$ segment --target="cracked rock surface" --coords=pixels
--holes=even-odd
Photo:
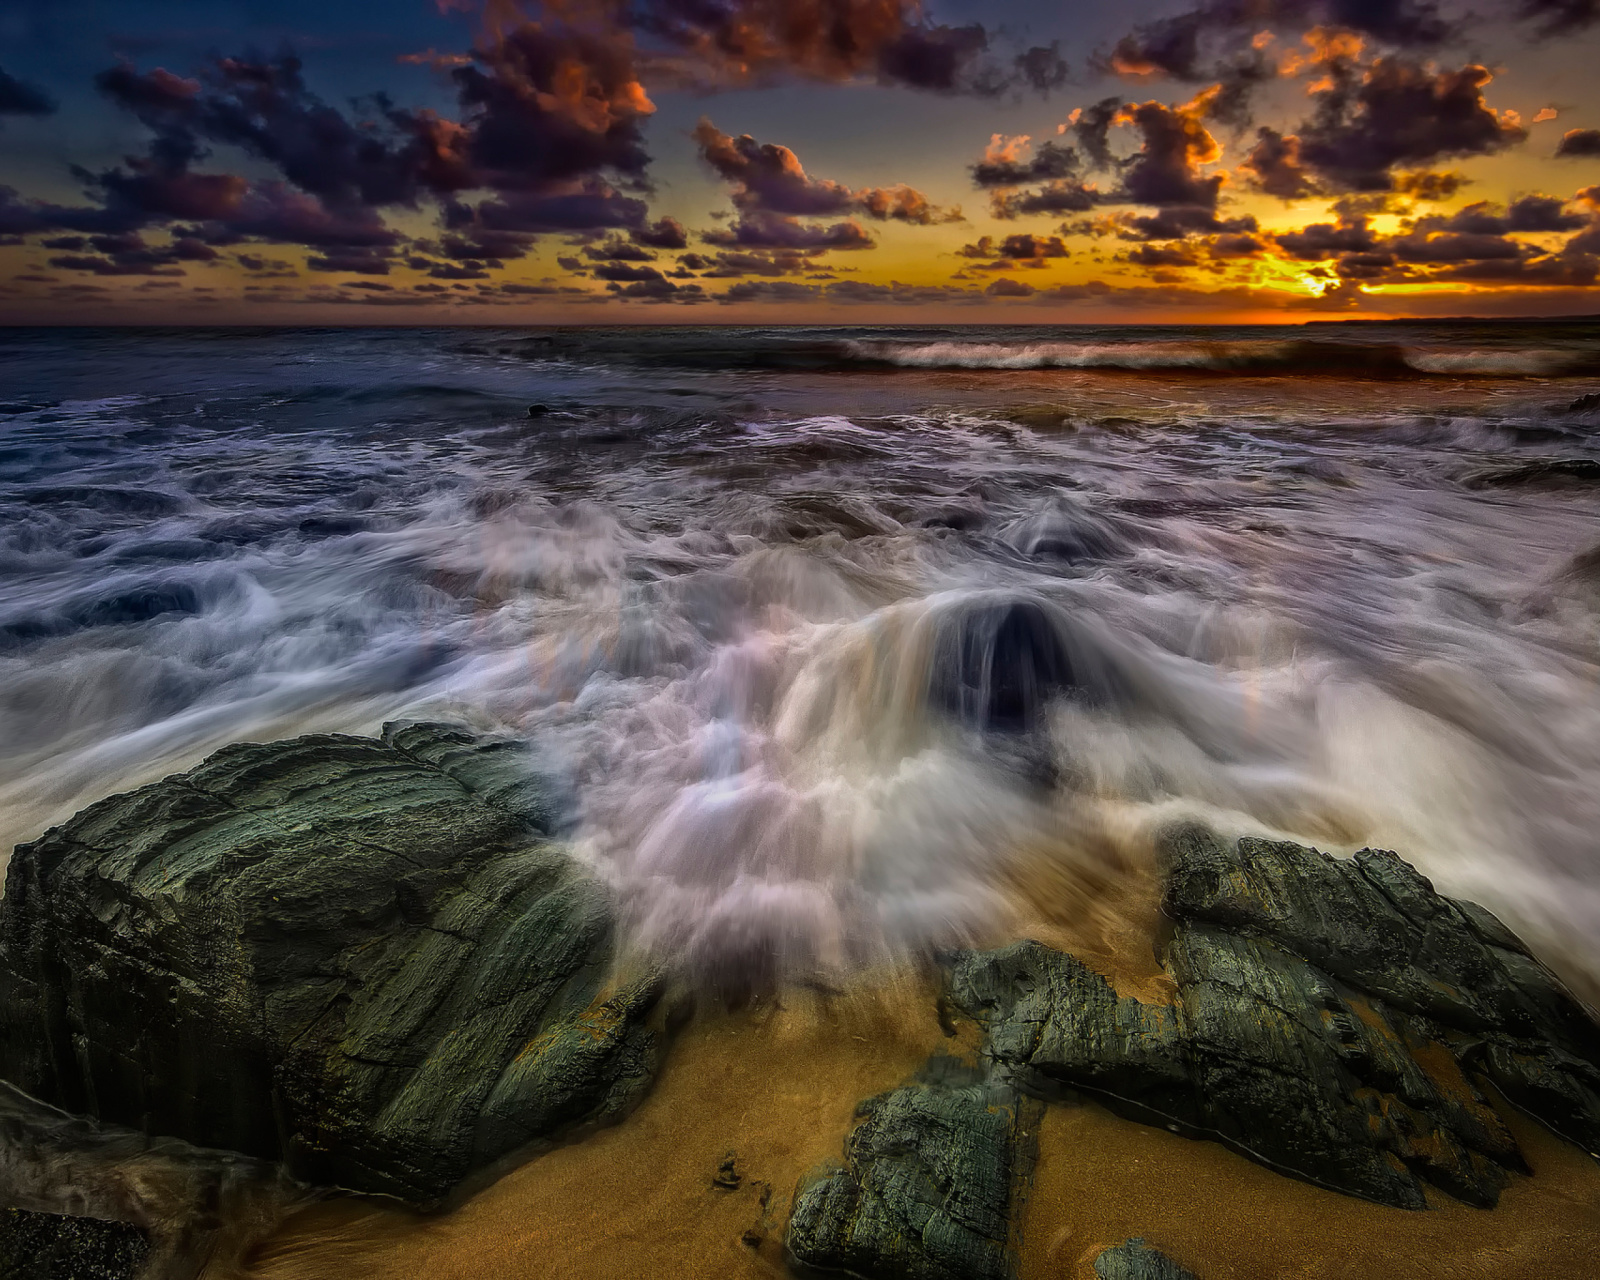
[[[1045,1097],[1064,1088],[1091,1091],[1125,1115],[1223,1141],[1265,1164],[1342,1192],[1400,1207],[1423,1208],[1427,1183],[1473,1205],[1493,1206],[1510,1173],[1527,1171],[1513,1137],[1481,1087],[1481,1077],[1556,1131],[1593,1152],[1600,1150],[1600,1032],[1588,1013],[1500,922],[1480,907],[1439,897],[1426,879],[1392,853],[1368,850],[1340,860],[1295,844],[1246,838],[1230,844],[1193,827],[1170,834],[1164,846],[1168,875],[1164,909],[1174,925],[1162,959],[1178,990],[1172,1006],[1118,997],[1109,984],[1072,957],[1034,942],[954,958],[951,999],[988,1028],[987,1052],[999,1077]]]
[[[644,1021],[658,993],[654,978],[614,981],[613,915],[607,893],[550,840],[551,804],[515,742],[480,739],[452,725],[387,725],[381,739],[328,735],[226,747],[189,772],[97,803],[14,853],[0,907],[0,1075],[49,1104],[117,1123],[282,1162],[299,1179],[433,1204],[471,1172],[532,1141],[624,1109],[646,1088],[655,1068],[655,1036]]]
[[[857,1112],[860,1122],[846,1141],[846,1165],[809,1180],[797,1190],[788,1230],[789,1251],[804,1265],[891,1280],[1007,1280],[1013,1270],[1008,1249],[1013,1185],[1021,1151],[1022,1103],[1013,1089],[993,1084],[981,1073],[938,1059],[920,1080],[863,1102]]]

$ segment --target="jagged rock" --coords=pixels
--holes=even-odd
[[[1570,402],[1567,407],[1567,412],[1582,412],[1600,408],[1600,392],[1591,392],[1577,397]]]
[[[1106,981],[1070,956],[1033,942],[954,957],[950,998],[988,1026],[988,1052],[1001,1076],[1045,1097],[1064,1089],[1090,1090],[1127,1115],[1221,1140],[1261,1162],[1340,1191],[1401,1207],[1423,1208],[1425,1181],[1475,1205],[1493,1206],[1510,1171],[1526,1171],[1513,1137],[1471,1078],[1480,1069],[1509,1097],[1591,1151],[1600,1149],[1600,1034],[1584,1010],[1488,911],[1438,897],[1428,882],[1393,854],[1368,851],[1344,861],[1296,845],[1246,839],[1229,846],[1201,830],[1172,832],[1164,845],[1170,870],[1164,907],[1175,923],[1163,960],[1178,989],[1172,1006],[1118,997]]]
[[[1141,1238],[1135,1237],[1102,1252],[1093,1263],[1095,1275],[1101,1280],[1197,1280],[1193,1273],[1183,1268],[1159,1251],[1151,1247]]]
[[[84,1217],[73,1217],[12,1208],[0,1210],[0,1280],[134,1280],[149,1258],[150,1246],[143,1232],[129,1224]]]
[[[846,1166],[805,1182],[797,1190],[788,1228],[788,1249],[801,1264],[889,1280],[1007,1280],[1013,1270],[1008,1249],[1009,1211],[1020,1155],[1027,1150],[1019,1135],[1021,1101],[1012,1089],[992,1084],[980,1073],[937,1060],[925,1079],[863,1102],[857,1112],[861,1122],[846,1140]]]
[[[482,739],[448,725],[388,725],[381,740],[329,735],[225,748],[191,771],[98,803],[14,854],[0,911],[0,1075],[48,1103],[110,1121],[277,1161],[302,1180],[434,1202],[474,1170],[574,1123],[619,1112],[646,1087],[654,1068],[654,1035],[645,1020],[657,993],[648,975],[612,987],[613,921],[607,893],[550,840],[551,805],[515,743]]]

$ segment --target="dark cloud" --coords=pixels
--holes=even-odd
[[[1515,11],[1517,16],[1533,24],[1540,34],[1548,36],[1567,34],[1585,29],[1600,22],[1600,4],[1595,0],[1521,0]]]
[[[1525,140],[1528,132],[1513,120],[1500,118],[1484,101],[1483,90],[1493,77],[1487,69],[1473,63],[1455,70],[1436,70],[1402,57],[1385,57],[1361,69],[1345,63],[1331,68],[1328,87],[1319,92],[1313,117],[1298,129],[1300,157],[1335,191],[1381,191],[1393,189],[1392,169],[1404,165],[1424,164],[1440,158],[1490,154]]]
[[[592,275],[597,279],[610,282],[627,283],[664,280],[664,275],[659,269],[644,265],[633,265],[625,263],[606,263],[593,268]]]
[[[1133,125],[1143,138],[1141,148],[1124,167],[1120,195],[1129,203],[1157,206],[1185,206],[1214,211],[1225,178],[1221,173],[1202,175],[1201,167],[1220,160],[1221,147],[1203,123],[1213,90],[1177,107],[1154,101],[1125,105],[1117,118]]]
[[[868,249],[874,247],[874,242],[861,225],[851,219],[824,226],[804,223],[795,218],[763,213],[758,213],[741,218],[727,228],[705,232],[702,238],[708,243],[726,248],[795,250],[814,253],[836,250]]]
[[[1453,198],[1468,181],[1463,174],[1453,171],[1424,170],[1392,174],[1393,188],[1395,192],[1421,201],[1440,202]]]
[[[1459,173],[1407,168],[1444,158],[1491,154],[1526,140],[1527,132],[1513,114],[1499,116],[1484,100],[1483,89],[1493,78],[1487,69],[1474,63],[1454,70],[1440,70],[1403,57],[1381,57],[1365,64],[1356,61],[1357,46],[1332,40],[1321,46],[1318,65],[1326,72],[1316,88],[1314,114],[1289,135],[1264,126],[1240,168],[1255,188],[1287,200],[1337,192],[1394,192],[1433,202],[1450,198],[1465,181]]]
[[[583,246],[582,255],[594,261],[620,261],[643,262],[653,261],[655,255],[639,245],[626,241],[622,241],[613,237],[598,244]]]
[[[1305,259],[1320,260],[1344,253],[1362,253],[1378,250],[1377,239],[1364,217],[1342,219],[1337,223],[1318,223],[1305,226],[1296,231],[1273,236],[1274,242],[1294,257]]]
[[[1088,107],[1073,109],[1067,126],[1091,169],[1106,170],[1115,166],[1109,143],[1109,132],[1122,109],[1123,101],[1119,96],[1110,96]]]
[[[980,188],[1011,187],[1075,177],[1080,169],[1079,157],[1073,148],[1048,140],[1034,150],[1027,135],[1012,137],[994,134],[982,160],[970,166],[973,183]]]
[[[311,271],[326,273],[348,273],[368,275],[388,275],[393,262],[386,251],[353,247],[330,250],[323,254],[316,254],[307,258],[307,266]]]
[[[1037,189],[1017,191],[996,191],[991,198],[991,216],[1001,220],[1014,220],[1022,216],[1051,215],[1087,211],[1101,199],[1100,195],[1094,187],[1072,182],[1056,182]]]
[[[734,136],[720,132],[709,119],[702,119],[692,134],[703,160],[732,187],[731,197],[736,208],[746,215],[773,214],[789,217],[829,217],[857,211],[880,220],[893,219],[922,225],[960,219],[959,210],[945,210],[933,204],[920,192],[903,184],[891,187],[855,189],[834,181],[810,177],[792,149],[775,143],[760,143],[749,135]]]
[[[1560,198],[1531,193],[1519,198],[1504,210],[1486,201],[1468,205],[1451,216],[1421,219],[1416,222],[1417,230],[1500,236],[1513,232],[1530,233],[1569,231],[1586,225],[1588,218],[1583,214],[1566,211],[1566,202]]]
[[[688,233],[682,223],[669,216],[663,216],[648,226],[632,229],[629,234],[634,243],[660,249],[682,249],[688,246]]]
[[[475,205],[452,201],[444,206],[443,221],[467,256],[520,257],[526,253],[540,233],[644,229],[648,208],[642,199],[626,196],[600,178],[590,178],[580,188],[557,194],[533,191],[512,191],[482,200]]]
[[[1292,135],[1286,136],[1275,129],[1263,126],[1257,130],[1256,143],[1239,166],[1256,188],[1286,201],[1304,198],[1320,193],[1321,188],[1301,159],[1301,139]]]
[[[1565,132],[1555,154],[1559,157],[1588,158],[1600,157],[1600,129],[1575,129]]]
[[[57,103],[45,92],[10,75],[4,69],[0,69],[0,115],[45,116],[57,111]]]
[[[680,264],[688,265],[691,258],[702,265],[697,268],[711,278],[737,278],[751,275],[770,278],[805,274],[813,270],[817,263],[803,252],[780,250],[764,252],[731,251],[718,253],[712,259],[698,255],[683,255],[679,260]]]
[[[681,227],[666,218],[647,230],[645,202],[623,191],[643,187],[649,157],[642,147],[640,124],[652,111],[624,45],[557,24],[519,24],[496,34],[449,74],[460,106],[460,121],[397,107],[381,94],[359,103],[353,116],[313,94],[294,54],[216,58],[194,78],[120,64],[95,77],[100,92],[144,122],[154,136],[146,152],[98,175],[76,169],[100,207],[64,208],[0,192],[0,232],[134,230],[179,219],[194,223],[194,237],[215,245],[245,239],[302,244],[322,251],[312,269],[382,273],[402,237],[387,226],[382,211],[437,201],[446,230],[442,253],[456,260],[486,262],[522,256],[540,233],[627,230],[687,243]],[[193,170],[218,147],[235,148],[282,175],[268,182]],[[464,198],[469,191],[489,192],[472,204]]]
[[[1008,277],[994,279],[984,290],[985,295],[991,297],[1021,297],[1032,296],[1038,292],[1034,285]]]
[[[186,274],[177,264],[187,262],[215,262],[220,256],[214,248],[192,237],[178,236],[163,245],[150,245],[141,234],[132,231],[89,236],[54,237],[43,242],[44,247],[68,250],[66,254],[49,259],[50,265],[59,269],[86,272],[103,276],[181,276]],[[93,250],[97,256],[85,254],[83,250]]]
[[[1065,86],[1070,73],[1069,64],[1060,56],[1059,41],[1053,41],[1047,46],[1033,46],[1017,56],[1014,61],[1017,74],[1024,83],[1045,97],[1051,92]]]
[[[1075,149],[1048,139],[1034,151],[1027,135],[1011,137],[994,134],[983,158],[969,167],[975,187],[991,189],[991,215],[1000,220],[1010,220],[1029,215],[1057,215],[1068,212],[1082,212],[1091,208],[1099,197],[1094,188],[1085,185],[1079,177],[1081,162]],[[1031,183],[1045,183],[1033,190],[1017,189]]]
[[[1067,71],[1055,44],[1022,50],[1007,64],[992,55],[992,35],[979,23],[955,26],[929,21],[917,0],[653,0],[635,0],[632,4],[594,3],[589,6],[591,29],[615,34],[632,27],[642,49],[660,51],[652,61],[664,79],[703,89],[797,78],[836,82],[866,80],[941,94],[966,94],[989,97],[1022,87],[1045,94],[1065,83]]]

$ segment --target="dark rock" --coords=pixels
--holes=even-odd
[[[1589,483],[1600,481],[1600,459],[1580,457],[1542,459],[1526,463],[1482,468],[1462,476],[1462,483],[1471,488],[1500,487],[1574,482]]]
[[[1021,1102],[1013,1090],[990,1083],[979,1073],[937,1063],[930,1077],[863,1102],[857,1112],[861,1121],[846,1141],[846,1166],[802,1183],[795,1196],[786,1239],[792,1256],[804,1265],[893,1280],[1007,1280],[1013,1269],[1008,1249],[1010,1204],[1023,1150]]]
[[[148,1259],[151,1247],[143,1232],[131,1225],[92,1218],[64,1216],[11,1208],[0,1210],[0,1280],[133,1280]]]
[[[1225,1142],[1258,1161],[1330,1188],[1399,1207],[1424,1208],[1424,1182],[1475,1205],[1492,1206],[1509,1173],[1527,1169],[1507,1127],[1472,1079],[1481,1070],[1508,1097],[1592,1152],[1600,1148],[1600,1033],[1586,1012],[1489,912],[1437,896],[1427,881],[1394,855],[1370,850],[1344,861],[1296,845],[1246,839],[1229,846],[1201,830],[1171,832],[1164,846],[1170,870],[1164,908],[1175,922],[1163,961],[1178,990],[1172,1006],[1118,997],[1105,980],[1065,954],[1032,942],[954,958],[951,999],[988,1025],[988,1052],[1002,1077],[1045,1097],[1070,1089],[1089,1091],[1123,1114]]]
[[[1567,407],[1567,412],[1584,412],[1595,409],[1600,408],[1600,392],[1592,392],[1580,396],[1571,401]]]
[[[1092,703],[1110,701],[1123,694],[1116,672],[1074,633],[1052,607],[1034,599],[1009,597],[1000,599],[984,598],[961,603],[940,620],[930,680],[930,701],[955,718],[974,727],[1001,732],[1027,732],[1040,726],[1049,700],[1065,693]]]
[[[742,1176],[736,1170],[736,1154],[730,1151],[720,1162],[717,1170],[712,1179],[713,1187],[724,1190],[737,1190],[743,1182]]]
[[[1141,1238],[1136,1237],[1100,1253],[1093,1264],[1095,1275],[1101,1280],[1197,1280],[1194,1274],[1180,1266],[1158,1250],[1151,1247]]]
[[[532,418],[539,418],[548,415],[551,411],[550,407],[543,404],[537,403],[528,406],[527,411],[527,417]]]
[[[188,773],[98,803],[14,853],[0,910],[0,1074],[40,1099],[74,1112],[283,1163],[299,1179],[433,1203],[473,1171],[570,1125],[619,1113],[646,1087],[654,1069],[654,1032],[644,1023],[658,987],[650,976],[613,984],[613,922],[608,894],[550,840],[552,808],[514,743],[481,740],[448,725],[388,725],[382,740],[329,735],[225,748]]]

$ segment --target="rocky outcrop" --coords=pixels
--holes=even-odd
[[[227,747],[191,771],[98,803],[14,854],[0,911],[0,1075],[55,1106],[144,1130],[281,1162],[298,1179],[433,1203],[473,1171],[535,1140],[627,1108],[652,1078],[656,1039],[646,1021],[658,987],[648,974],[617,982],[609,896],[551,839],[552,803],[517,743],[480,739],[449,725],[389,725],[380,740],[331,735]]]
[[[806,1266],[892,1280],[1006,1280],[1012,1273],[1008,1244],[1013,1186],[1019,1171],[1023,1103],[1012,1089],[992,1084],[982,1073],[937,1059],[921,1080],[861,1103],[858,1124],[846,1142],[846,1164],[803,1183],[796,1193],[787,1236],[790,1253]]]
[[[149,1242],[138,1228],[124,1223],[35,1212],[19,1209],[0,1209],[0,1280],[136,1280],[150,1256]]]
[[[1135,1237],[1102,1252],[1095,1260],[1093,1267],[1097,1280],[1197,1280],[1193,1273],[1183,1268],[1160,1251],[1150,1246],[1141,1238]]]
[[[1493,1206],[1510,1172],[1526,1169],[1513,1137],[1476,1082],[1481,1073],[1509,1098],[1590,1151],[1600,1150],[1600,1032],[1587,1013],[1493,916],[1480,908],[1439,897],[1424,878],[1393,854],[1367,850],[1345,861],[1294,844],[1248,839],[1229,844],[1190,828],[1168,837],[1165,911],[1174,923],[1163,961],[1178,990],[1171,1006],[1118,997],[1107,982],[1070,956],[1032,942],[955,958],[951,979],[952,1001],[988,1026],[987,1052],[1001,1077],[1044,1097],[1069,1089],[1090,1091],[1124,1114],[1225,1142],[1263,1163],[1339,1191],[1402,1207],[1425,1207],[1424,1183],[1475,1205]]]

